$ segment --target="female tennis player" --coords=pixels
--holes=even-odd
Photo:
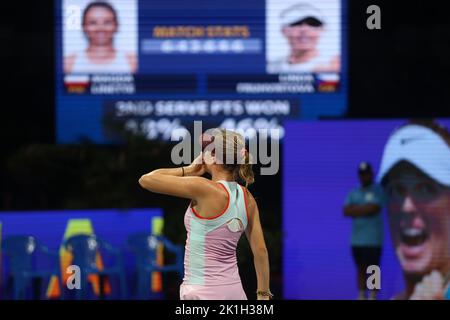
[[[255,181],[249,154],[245,147],[245,142],[241,135],[227,130],[215,129],[207,142],[203,141],[203,151],[190,166],[166,169],[158,169],[142,176],[139,181],[142,187],[152,192],[192,199],[185,214],[184,221],[187,233],[184,262],[185,272],[183,282],[180,288],[180,300],[246,300],[247,298],[242,286],[237,264],[236,253],[237,244],[244,230],[253,253],[258,287],[256,292],[258,300],[268,300],[273,296],[269,288],[269,260],[259,216],[258,207],[254,198],[246,188],[237,183],[238,178],[244,181],[247,186]],[[205,172],[210,173],[212,180],[202,177]]]

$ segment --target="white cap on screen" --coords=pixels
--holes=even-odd
[[[312,5],[308,3],[299,3],[292,6],[282,11],[280,15],[281,22],[282,26],[287,26],[302,20],[309,17],[315,18],[321,22],[325,24],[324,18],[322,13],[319,9]]]
[[[381,182],[387,173],[399,162],[403,160],[407,161],[422,171],[427,175],[436,181],[446,186],[450,186],[450,147],[441,136],[429,128],[420,125],[412,124],[400,128],[391,135],[385,147],[377,180]]]

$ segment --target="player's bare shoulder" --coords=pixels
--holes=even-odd
[[[249,215],[251,218],[251,214],[257,209],[257,204],[255,199],[251,192],[245,187],[243,187],[246,199],[246,204]]]

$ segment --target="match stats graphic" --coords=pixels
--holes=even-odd
[[[249,139],[257,129],[280,129],[283,137],[283,122],[287,119],[316,119],[322,117],[340,117],[345,113],[347,106],[346,3],[341,0],[248,0],[244,1],[158,0],[112,0],[108,1],[58,0],[55,8],[56,22],[56,60],[57,142],[62,143],[75,143],[87,140],[96,143],[112,143],[120,141],[120,130],[143,134],[148,139],[169,140],[174,132],[191,131],[193,120],[201,120],[210,127],[221,126],[230,129],[241,129]]]

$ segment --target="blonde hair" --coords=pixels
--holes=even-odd
[[[254,174],[253,172],[250,153],[245,149],[245,140],[240,134],[230,130],[216,128],[212,132],[213,142],[216,159],[218,159],[220,164],[228,171],[232,172],[235,180],[242,179],[246,187],[254,182]]]

